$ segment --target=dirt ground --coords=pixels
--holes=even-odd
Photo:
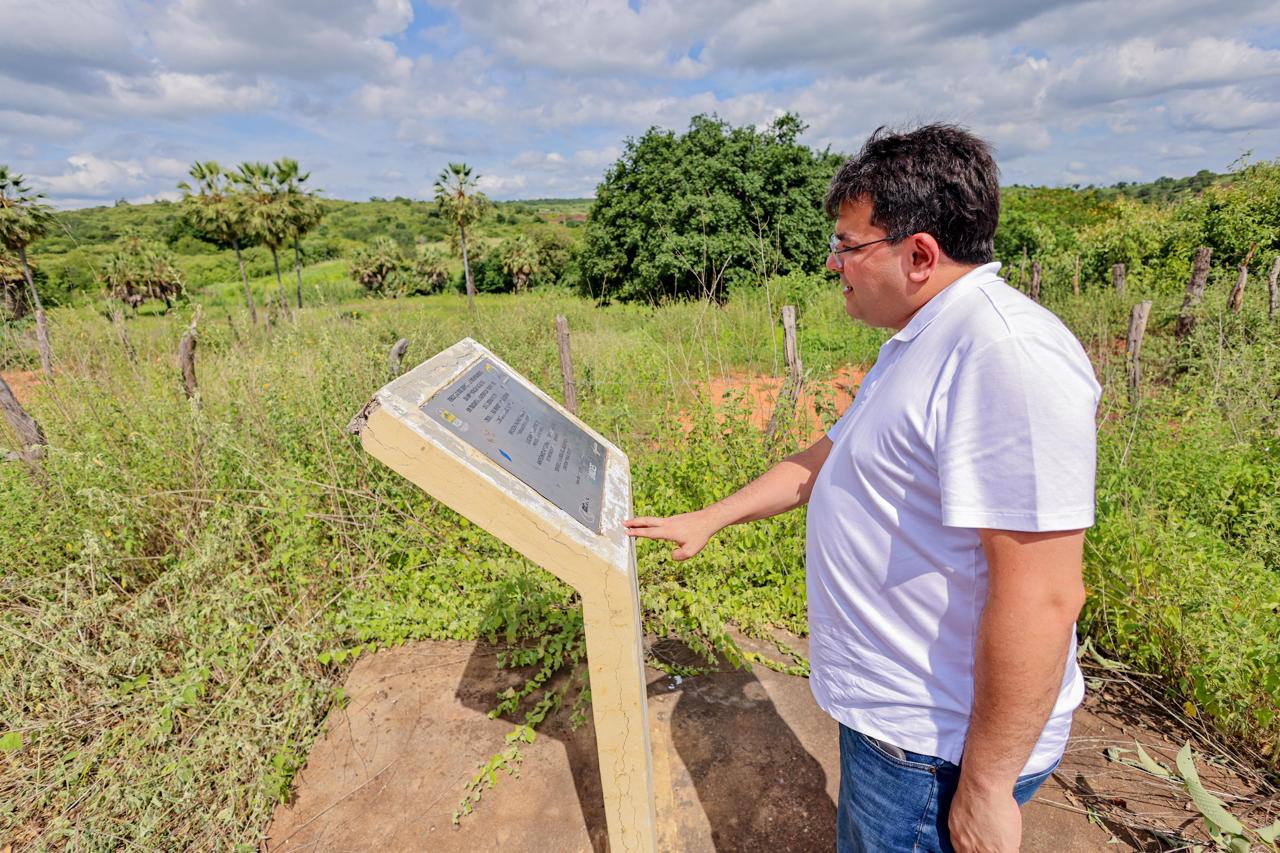
[[[0,376],[9,386],[19,403],[25,406],[29,402],[32,390],[42,382],[37,371],[14,371],[12,372],[0,372]]]
[[[704,392],[707,399],[718,405],[728,396],[741,395],[751,408],[750,423],[761,431],[765,430],[773,413],[784,381],[779,377],[742,374],[729,374],[712,379]],[[807,425],[809,441],[815,440],[823,434],[822,422],[815,409],[816,392],[819,388],[835,394],[835,403],[837,412],[844,412],[865,375],[864,371],[846,367],[819,384],[809,383],[803,385],[796,406],[797,416]],[[681,418],[687,428],[691,424],[687,418]]]
[[[349,705],[331,714],[324,734],[296,779],[294,801],[279,807],[262,848],[271,851],[602,851],[609,848],[591,723],[573,731],[563,710],[546,720],[534,744],[525,747],[518,777],[499,774],[498,783],[455,828],[451,816],[480,766],[502,747],[512,722],[487,717],[498,692],[521,681],[517,674],[496,669],[494,647],[470,643],[424,641],[361,658],[348,679]],[[782,675],[757,665],[750,672],[730,669],[678,680],[651,669],[647,673],[660,849],[690,851],[815,851],[832,849],[839,774],[835,724],[814,704],[806,679]],[[1104,684],[1080,708],[1064,762],[1024,813],[1024,852],[1037,853],[1107,850],[1164,850],[1207,839],[1179,788],[1131,767],[1106,760],[1104,749],[1142,743],[1157,760],[1169,764],[1187,734],[1141,705],[1117,705],[1116,685]],[[1261,815],[1265,800],[1225,766],[1202,763],[1205,785],[1229,800],[1235,813]],[[688,653],[664,640],[650,652],[668,661]],[[788,640],[803,650],[804,640]]]

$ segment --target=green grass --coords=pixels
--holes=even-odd
[[[147,309],[124,324],[136,360],[129,357],[109,319],[92,304],[50,313],[59,378],[38,388],[29,406],[52,445],[39,472],[0,463],[0,835],[37,850],[254,849],[340,691],[351,657],[371,647],[418,638],[491,638],[517,647],[507,663],[571,664],[579,648],[581,624],[574,593],[362,453],[344,424],[386,378],[385,353],[398,337],[408,337],[412,364],[470,334],[559,397],[554,317],[569,317],[582,414],[632,457],[637,511],[664,514],[700,507],[756,475],[801,440],[794,433],[770,449],[736,406],[721,423],[700,390],[707,377],[728,372],[781,374],[780,305],[797,304],[805,366],[817,383],[841,366],[870,363],[885,335],[847,322],[834,282],[802,275],[738,294],[722,307],[694,303],[600,306],[553,289],[478,298],[474,322],[461,295],[365,300],[337,260],[304,270],[304,310],[270,330],[249,326],[236,280],[209,287],[166,317]],[[1177,301],[1158,295],[1144,354],[1149,391],[1136,411],[1126,401],[1123,358],[1114,352],[1130,303],[1104,291],[1073,300],[1063,280],[1046,281],[1046,297],[1085,342],[1107,386],[1101,417],[1098,521],[1086,548],[1090,600],[1080,625],[1106,653],[1157,675],[1168,694],[1243,743],[1263,751],[1276,742],[1280,637],[1280,504],[1276,431],[1280,343],[1255,287],[1241,316],[1223,312],[1224,289],[1212,290],[1195,338],[1178,348],[1169,329]],[[763,637],[772,625],[804,633],[803,512],[725,531],[693,562],[674,564],[662,545],[643,543],[639,550],[646,628],[738,659],[726,622]],[[199,405],[184,399],[174,363],[177,341],[199,302]],[[504,709],[513,722],[531,721],[570,696],[534,684],[526,700]],[[36,367],[28,326],[0,341],[0,368]],[[803,672],[804,662],[780,650],[777,665]],[[272,275],[252,281],[259,299],[276,286]]]

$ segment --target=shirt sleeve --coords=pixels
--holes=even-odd
[[[937,457],[944,526],[1032,531],[1080,530],[1093,524],[1096,457],[1095,414],[1100,392],[1087,357],[1074,339],[1065,342],[1012,336],[990,343],[963,361],[937,408]]]

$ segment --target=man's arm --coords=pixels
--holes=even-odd
[[[989,566],[989,592],[979,623],[975,669],[975,697],[962,763],[961,778],[949,815],[950,838],[957,851],[1017,851],[1021,835],[1021,816],[1011,794],[1018,776],[1041,733],[1059,693],[1074,624],[1085,597],[1082,576],[1083,531],[1032,533],[981,529],[980,536]]]
[[[810,447],[784,459],[757,478],[724,499],[697,511],[662,518],[640,517],[624,521],[629,536],[668,540],[677,543],[672,555],[675,560],[686,560],[700,551],[712,535],[730,525],[774,516],[807,503],[815,480],[832,447],[832,441],[824,435]]]

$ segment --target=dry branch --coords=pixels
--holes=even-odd
[[[389,352],[388,363],[388,369],[391,376],[394,377],[399,376],[402,371],[402,361],[409,345],[407,338],[399,338],[392,346]]]
[[[796,314],[794,306],[787,305],[782,307],[782,319],[784,330],[784,357],[787,375],[766,429],[766,439],[771,441],[781,422],[792,415],[799,398],[803,380],[803,367],[798,345]]]
[[[574,415],[578,415],[578,405],[570,347],[569,330],[567,319],[562,315],[556,317],[556,331],[562,377],[565,406]]]
[[[1212,252],[1211,248],[1202,246],[1197,249],[1194,258],[1192,272],[1185,292],[1181,310],[1175,328],[1175,336],[1180,340],[1186,337],[1194,328],[1196,319],[1192,309],[1201,301],[1208,277]]]
[[[1127,344],[1127,349],[1130,360],[1128,380],[1131,404],[1136,404],[1138,400],[1140,391],[1140,373],[1139,354],[1152,303],[1149,299],[1134,306],[1131,310]]]
[[[1242,308],[1245,289],[1248,277],[1248,268],[1258,248],[1256,241],[1251,246],[1246,256],[1240,264],[1238,270],[1238,277],[1229,299],[1230,308],[1233,313],[1239,313]]]
[[[190,325],[181,338],[178,351],[178,362],[182,377],[184,392],[189,399],[198,396],[198,388],[195,370],[196,331],[200,315],[201,306],[197,305]]]
[[[1269,293],[1268,320],[1274,320],[1278,309],[1280,306],[1280,289],[1278,289],[1278,278],[1280,278],[1280,255],[1277,255],[1273,262],[1268,281]]]
[[[15,458],[31,462],[36,460],[47,443],[44,433],[40,426],[23,408],[4,379],[0,376],[0,408],[16,434],[19,442],[19,450]]]

